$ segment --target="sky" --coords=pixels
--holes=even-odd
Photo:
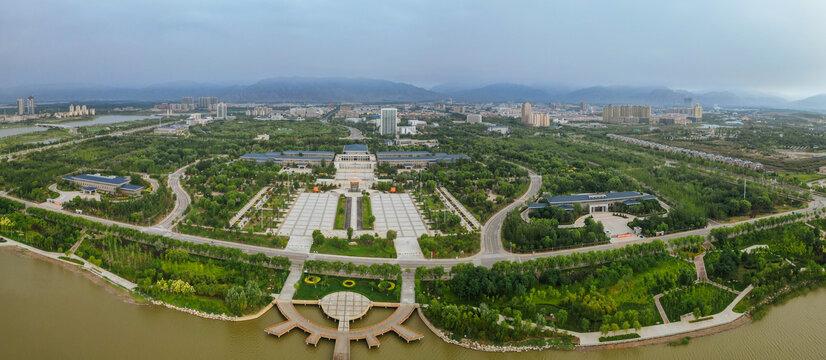
[[[446,83],[480,85],[498,82],[531,84],[664,86],[695,91],[736,90],[779,95],[793,99],[826,92],[826,20],[826,1],[764,0],[653,0],[623,1],[568,0],[520,1],[408,0],[197,1],[111,0],[101,1],[1,0],[0,9],[0,87],[61,83],[135,86],[184,81],[224,84],[249,84],[265,78],[284,76],[315,76],[365,77],[405,82],[426,87]]]

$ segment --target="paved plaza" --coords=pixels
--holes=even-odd
[[[349,322],[356,320],[364,316],[372,306],[372,302],[365,296],[354,292],[346,291],[339,291],[324,296],[319,302],[323,312],[331,318],[339,322],[338,331],[349,331]]]
[[[333,229],[334,225],[336,208],[339,195],[334,193],[304,193],[299,196],[281,227],[278,233],[279,235],[294,236],[311,236],[313,231],[317,229],[326,230]]]
[[[374,230],[383,236],[387,230],[396,230],[398,238],[417,238],[426,233],[427,229],[412,200],[408,194],[389,194],[380,193],[372,195],[371,200],[372,212],[375,217]]]

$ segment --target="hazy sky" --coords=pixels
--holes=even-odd
[[[422,0],[418,1],[311,1],[148,1],[87,1],[1,0],[0,5],[0,87],[49,83],[88,83],[131,86],[184,80],[224,83],[248,83],[273,76],[334,76],[379,78],[429,86],[450,82],[475,83],[506,82],[584,85],[661,85],[692,90],[740,89],[780,94],[795,98],[826,91],[826,1],[692,0],[595,1],[591,0],[499,1]]]

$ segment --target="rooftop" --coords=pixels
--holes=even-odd
[[[615,192],[600,194],[585,194],[569,195],[549,197],[547,199],[548,203],[552,205],[563,204],[588,202],[601,201],[616,201],[642,198],[646,195],[635,191],[627,191],[625,192]],[[647,195],[648,196],[654,197],[650,195]]]
[[[345,153],[352,152],[368,152],[368,148],[367,145],[359,144],[349,144],[344,146],[343,152]]]
[[[94,182],[98,183],[118,186],[128,184],[130,180],[126,177],[112,176],[105,176],[98,174],[80,174],[82,175],[70,176],[63,179],[70,181],[77,181],[75,180]]]

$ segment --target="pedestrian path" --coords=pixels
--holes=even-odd
[[[415,274],[413,269],[404,269],[407,270],[412,270],[409,272],[403,271],[402,275],[401,290],[401,303],[406,304],[411,304],[415,303]]]
[[[291,300],[296,292],[296,288],[295,286],[301,278],[302,273],[301,270],[304,263],[293,263],[290,268],[290,272],[286,279],[278,296],[278,299],[285,300]]]
[[[81,268],[116,285],[120,286],[130,291],[136,289],[138,285],[134,283],[95,265],[75,255],[71,255],[67,257],[83,262]],[[7,241],[4,243],[0,243],[0,246],[15,246],[52,259],[70,264],[77,265],[77,264],[59,258],[66,256],[61,253],[55,253],[42,250],[33,247],[10,239],[5,237],[1,237]]]

